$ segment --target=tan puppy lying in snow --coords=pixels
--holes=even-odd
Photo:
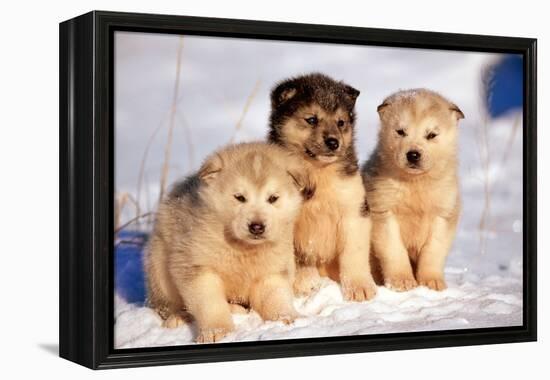
[[[465,116],[457,106],[436,93],[425,89],[416,89],[394,93],[377,108],[381,121],[378,145],[362,170],[373,224],[372,233],[372,243],[373,251],[380,264],[385,285],[401,292],[421,284],[437,291],[446,288],[443,271],[446,258],[452,244],[460,211],[460,201],[457,174],[457,123]]]
[[[159,207],[156,224],[149,245],[145,268],[148,287],[148,302],[165,319],[164,326],[176,327],[183,323],[188,312],[196,320],[198,331],[197,342],[216,342],[234,329],[231,314],[231,303],[253,308],[266,320],[281,320],[290,324],[297,315],[292,303],[293,297],[292,285],[295,273],[292,230],[301,205],[302,178],[301,163],[294,160],[288,152],[277,146],[260,143],[250,143],[228,147],[209,157],[197,174],[176,185]]]

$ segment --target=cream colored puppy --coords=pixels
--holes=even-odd
[[[445,290],[444,269],[445,261],[453,241],[460,210],[460,200],[457,173],[457,162],[458,120],[465,117],[457,106],[436,93],[425,89],[415,89],[395,93],[386,99],[378,108],[381,124],[378,144],[372,155],[363,168],[363,174],[369,206],[373,222],[372,235],[373,252],[380,264],[385,285],[399,291],[405,291],[420,284],[435,290]]]
[[[145,267],[148,287],[148,302],[165,320],[165,327],[176,327],[183,323],[188,312],[196,321],[198,329],[197,342],[216,342],[234,329],[231,314],[231,303],[255,309],[265,320],[280,320],[289,324],[298,316],[293,306],[292,285],[295,273],[293,249],[293,228],[302,200],[300,163],[282,148],[262,143],[247,143],[228,147],[209,157],[197,174],[176,185],[159,207],[156,223],[149,245]]]

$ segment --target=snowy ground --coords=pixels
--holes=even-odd
[[[175,135],[175,162],[171,176],[176,177],[196,168],[204,156],[229,140],[233,132],[222,123],[228,113],[238,115],[257,74],[263,81],[241,130],[234,141],[261,139],[265,136],[269,87],[278,80],[293,73],[318,70],[349,81],[362,90],[357,107],[359,112],[357,145],[361,161],[366,158],[374,145],[377,126],[376,106],[383,97],[400,88],[426,87],[438,90],[458,103],[467,116],[460,124],[460,172],[463,210],[455,242],[447,262],[446,277],[449,288],[441,293],[421,288],[400,294],[381,287],[375,300],[358,304],[343,301],[338,285],[327,279],[319,291],[309,297],[295,300],[296,307],[303,316],[290,325],[262,321],[255,312],[233,316],[237,330],[225,338],[224,342],[457,329],[522,325],[522,130],[520,114],[515,113],[497,120],[485,121],[479,88],[482,68],[499,56],[483,54],[373,48],[343,47],[281,43],[252,45],[248,42],[228,48],[212,39],[187,39],[184,52],[184,85],[181,122],[193,128],[194,163],[186,159],[184,137]],[[128,35],[120,35],[117,63],[117,191],[136,194],[138,166],[146,144],[169,105],[173,86],[173,61],[177,40],[174,36],[134,38]],[[128,303],[118,294],[115,298],[115,347],[124,348],[193,344],[194,326],[190,325],[173,330],[162,328],[160,319],[151,309]],[[149,153],[145,182],[153,201],[158,193],[158,176],[164,154],[162,131]],[[486,183],[490,189],[490,210],[484,228],[480,231],[480,220],[486,205],[485,197]],[[152,66],[164,68],[151,75],[137,75]],[[205,91],[201,86],[215,83],[218,89]],[[285,64],[269,65],[264,60],[278,59]],[[247,54],[256,54],[258,48],[266,50],[250,61]],[[216,77],[214,83],[203,77],[209,72]],[[224,58],[223,72],[218,65],[211,64]],[[147,209],[145,200],[141,199],[142,208]],[[376,65],[382,70],[368,70]]]
[[[235,314],[236,331],[225,338],[221,342],[249,341],[371,334],[507,326],[522,325],[522,284],[520,276],[491,276],[484,278],[464,273],[461,269],[448,268],[446,272],[450,288],[440,293],[421,287],[405,293],[399,293],[380,287],[377,297],[373,301],[361,303],[344,302],[338,284],[326,278],[321,289],[309,297],[296,299],[295,306],[303,316],[290,325],[286,325],[281,322],[263,322],[257,313],[251,312],[245,315]],[[161,321],[157,314],[148,308],[131,305],[117,297],[116,304],[116,315],[115,344],[117,348],[127,348],[192,344],[196,332],[193,324],[172,330],[161,327]]]

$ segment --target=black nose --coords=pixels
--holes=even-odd
[[[407,159],[410,163],[415,164],[419,162],[421,158],[421,153],[415,150],[410,150],[412,151],[408,151],[406,155]]]
[[[265,226],[263,223],[259,222],[253,222],[249,224],[249,232],[255,235],[259,235],[263,234],[265,230]]]
[[[325,141],[325,145],[331,150],[333,151],[339,148],[339,143],[338,139],[330,137],[323,140]]]

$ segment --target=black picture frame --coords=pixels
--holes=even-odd
[[[209,18],[93,11],[60,24],[60,285],[60,356],[93,369],[269,358],[391,350],[535,341],[537,336],[537,258],[536,253],[537,191],[536,134],[537,120],[536,39],[394,30]],[[320,42],[346,44],[522,54],[524,63],[523,164],[523,326],[511,327],[302,339],[116,350],[113,343],[113,197],[114,185],[113,168],[114,154],[113,83],[113,37],[115,31],[132,31],[277,40]]]

